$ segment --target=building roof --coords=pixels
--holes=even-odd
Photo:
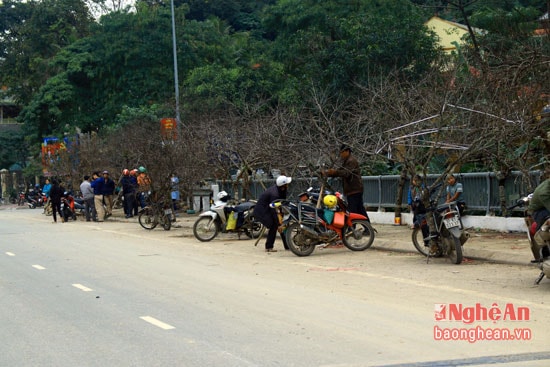
[[[463,43],[462,38],[464,35],[468,34],[468,30],[466,26],[462,24],[445,20],[437,16],[433,16],[424,24],[431,29],[438,35],[439,39],[438,44],[443,48],[445,52],[450,53],[456,49],[455,43],[459,44]]]

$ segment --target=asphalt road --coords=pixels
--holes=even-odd
[[[550,280],[533,287],[533,267],[477,261],[456,266],[443,259],[432,260],[428,265],[418,254],[372,250],[357,253],[342,249],[323,249],[306,258],[299,258],[288,252],[266,253],[251,240],[239,240],[233,235],[224,235],[210,243],[199,243],[184,229],[145,231],[137,223],[117,222],[94,223],[74,222],[54,224],[38,210],[0,210],[0,366],[388,366],[392,365],[429,366],[469,365],[548,366],[550,362],[548,340],[550,321]],[[487,333],[503,335],[508,331],[514,340],[488,340]],[[437,321],[434,309],[446,305],[446,321]],[[456,337],[461,331],[470,340],[437,340]]]

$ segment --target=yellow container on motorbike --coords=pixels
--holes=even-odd
[[[235,212],[231,212],[228,216],[227,220],[226,229],[226,230],[230,231],[231,230],[235,230],[237,226],[237,213]]]

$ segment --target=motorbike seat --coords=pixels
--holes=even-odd
[[[247,202],[236,205],[233,210],[240,213],[248,210],[250,210],[251,207],[255,206],[255,203]]]

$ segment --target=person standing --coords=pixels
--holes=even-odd
[[[179,181],[179,179],[175,173],[172,173],[171,178],[171,197],[173,205],[174,217],[177,209],[178,209],[177,204],[180,200]]]
[[[52,186],[49,179],[47,179],[46,178],[45,183],[42,189],[42,192],[48,199],[50,195],[50,191]]]
[[[114,181],[109,177],[109,172],[105,170],[103,173],[103,181],[104,179],[103,188],[103,199],[105,203],[106,218],[112,216],[113,201],[113,197],[116,185]]]
[[[124,208],[125,218],[129,218],[133,217],[133,213],[135,204],[136,196],[136,182],[132,178],[128,169],[123,169],[123,176],[121,180],[122,191],[124,196]]]
[[[51,184],[50,180],[46,178],[45,183],[42,189],[42,193],[46,196],[46,203],[44,207],[44,213],[49,214],[52,208],[51,207],[50,193],[52,185]]]
[[[409,208],[410,212],[413,213],[413,224],[412,228],[417,225],[420,225],[420,223],[416,223],[420,220],[419,215],[427,213],[425,207],[422,201],[422,192],[425,188],[422,182],[422,178],[418,175],[414,175],[411,181],[411,184],[409,188],[407,201]]]
[[[146,194],[150,192],[152,183],[150,178],[145,167],[141,166],[138,169],[139,173],[137,177],[138,188],[139,196],[139,202],[142,209],[146,206],[146,199],[145,201]]]
[[[348,210],[353,213],[357,213],[363,215],[370,221],[367,213],[363,204],[363,184],[359,164],[356,158],[352,154],[351,146],[341,145],[340,152],[341,164],[339,168],[326,170],[324,174],[329,177],[341,177],[343,184],[343,192],[347,200],[348,206]]]
[[[58,213],[63,223],[65,221],[63,214],[61,211],[61,201],[64,194],[65,190],[59,183],[55,178],[52,185],[50,192],[50,199],[52,206],[53,223],[57,223],[57,215]]]
[[[137,179],[138,169],[134,169],[130,171],[130,180],[133,185],[135,190],[135,194],[133,202],[133,215],[137,217],[139,210],[139,193],[137,190],[138,186]]]
[[[259,198],[254,209],[254,216],[269,230],[267,236],[265,247],[265,252],[278,252],[274,248],[274,244],[278,230],[281,224],[276,209],[270,207],[270,204],[274,201],[280,199],[286,199],[287,195],[288,187],[292,180],[292,177],[282,176],[277,177],[275,185],[271,186],[262,193]],[[285,238],[281,232],[281,236],[285,249],[288,249]]]
[[[537,223],[536,228],[538,230],[550,215],[550,178],[547,178],[537,186],[532,195],[527,209],[531,215],[533,220]],[[534,258],[530,263],[537,263],[541,261],[540,247],[534,239],[531,239],[530,245]]]
[[[103,222],[105,218],[105,209],[103,201],[103,192],[104,178],[99,176],[99,172],[94,172],[92,176],[93,180],[91,183],[91,187],[93,188],[94,194],[94,205],[96,210],[97,216],[97,222]]]
[[[96,216],[96,212],[94,202],[94,192],[91,186],[90,177],[89,175],[85,175],[82,182],[80,186],[80,191],[83,197],[84,202],[85,212],[86,221],[89,222],[93,218],[94,221],[97,221]]]

